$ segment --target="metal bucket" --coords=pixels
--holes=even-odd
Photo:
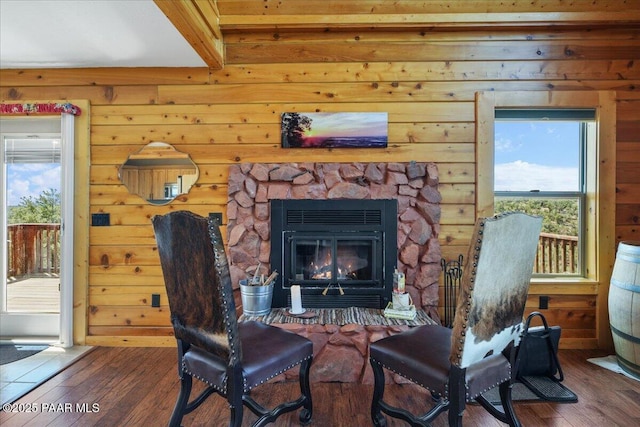
[[[247,284],[248,280],[240,280],[240,284],[243,314],[247,316],[262,316],[266,315],[270,312],[273,292],[273,283],[266,286],[254,285],[252,286]]]
[[[638,242],[623,242],[619,244],[610,284],[608,305],[609,311],[610,325],[619,366],[625,371],[640,380],[640,241]]]

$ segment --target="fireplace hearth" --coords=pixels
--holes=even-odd
[[[281,272],[274,286],[273,307],[291,307],[291,285],[300,285],[303,306],[311,308],[333,308],[356,307],[385,308],[391,297],[392,274],[397,262],[397,200],[271,200],[271,268]]]

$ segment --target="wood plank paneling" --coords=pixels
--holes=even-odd
[[[166,346],[172,347],[175,346],[175,340],[173,330],[173,328],[169,326],[163,327],[130,327],[108,326],[93,326],[89,328],[89,334],[94,337],[119,337],[141,337],[141,336],[153,338],[154,337],[166,337]],[[152,339],[154,340],[149,342],[154,346],[162,346],[162,343],[156,343],[160,340]]]
[[[135,274],[119,275],[111,272],[119,267],[116,265],[109,265],[104,272],[92,274],[91,286],[89,288],[89,294],[93,296],[97,295],[108,287],[113,287],[113,290],[126,293],[125,288],[132,288],[137,289],[142,286],[153,286],[154,288],[161,287],[164,294],[164,283],[162,274],[152,274],[146,270],[153,269],[153,266],[137,264],[130,270],[137,270]],[[150,305],[150,299],[149,301],[147,305]],[[150,297],[150,292],[147,296]]]
[[[622,161],[619,161],[616,173],[616,182],[619,183],[629,184],[631,183],[636,184],[640,184],[640,174],[638,169],[640,161],[635,163],[623,161],[626,159],[619,159]]]
[[[360,103],[349,102],[336,104],[330,102],[313,104],[280,102],[276,104],[228,104],[220,105],[200,104],[178,105],[171,104],[151,105],[104,105],[94,107],[93,121],[95,125],[172,124],[231,124],[270,123],[279,122],[281,112],[387,112],[390,123],[437,123],[474,122],[474,104],[470,102],[460,102],[443,104],[439,102],[418,102],[411,100],[407,102],[396,102],[384,104]],[[272,73],[287,73],[289,67],[280,67]],[[377,81],[381,78],[373,75],[370,77]],[[275,81],[272,74],[268,82]],[[253,71],[247,73],[252,76]],[[233,83],[242,83],[240,80]]]
[[[453,61],[462,61],[472,58],[478,61],[518,61],[559,60],[575,58],[591,60],[613,60],[623,58],[631,59],[637,56],[640,45],[640,41],[628,40],[618,40],[614,46],[608,40],[586,41],[542,41],[538,40],[526,41],[492,41],[481,44],[471,41],[431,41],[426,37],[422,42],[404,42],[389,40],[385,44],[355,41],[347,42],[339,42],[307,43],[303,44],[280,42],[252,45],[243,43],[237,44],[227,44],[226,61],[231,64],[287,62],[295,63],[299,62],[368,61],[403,61],[407,59],[406,51],[415,52],[415,57],[425,61],[435,61],[445,57]]]
[[[333,14],[329,11],[321,15],[266,15],[258,16],[236,15],[226,15],[222,17],[221,28],[227,32],[247,30],[253,31],[260,30],[297,30],[301,31],[334,30],[360,28],[367,29],[412,30],[425,28],[441,30],[452,30],[461,28],[485,30],[494,30],[514,27],[527,28],[543,27],[554,24],[557,28],[592,28],[615,23],[632,28],[634,24],[640,20],[640,11],[630,10],[625,13],[615,12],[600,12],[596,13],[586,12],[539,13],[533,12],[507,13],[503,12],[475,14],[460,13],[392,14],[383,15],[373,14]]]
[[[98,306],[91,304],[89,307],[89,322],[91,326],[130,326],[134,327],[145,326],[170,325],[170,314],[168,306],[156,308],[142,305],[130,306],[131,305],[122,306],[118,305]]]
[[[157,95],[158,91],[156,86],[117,86],[113,85],[93,86],[33,86],[33,82],[27,86],[15,86],[8,88],[3,87],[0,96],[3,101],[28,102],[33,100],[50,99],[84,99],[90,101],[91,105],[116,104],[154,104],[158,102]],[[3,76],[7,70],[1,70]]]
[[[634,183],[618,183],[616,186],[616,197],[617,203],[619,203],[627,205],[632,204],[636,206],[640,206],[640,191],[638,188],[638,184]]]
[[[473,101],[477,91],[510,91],[581,90],[610,90],[633,91],[640,84],[639,80],[626,81],[616,80],[561,80],[539,81],[500,80],[490,81],[433,82],[429,81],[411,82],[335,83],[331,84],[317,83],[265,83],[254,87],[240,84],[232,85],[183,86],[167,85],[158,87],[159,103],[191,104],[210,103],[214,100],[223,103],[267,103],[280,99],[285,102],[312,103],[371,102],[369,103],[418,101],[427,102],[438,102]],[[30,88],[23,88],[26,93]],[[635,54],[640,55],[640,51]]]
[[[16,69],[3,71],[3,86],[33,86],[36,81],[35,86],[114,86],[147,85],[155,86],[159,84],[205,84],[209,82],[209,70],[205,68],[84,68],[81,73],[71,73],[65,69]]]
[[[637,205],[633,204],[624,204],[618,203],[616,207],[616,224],[621,225],[640,225],[640,210]]]
[[[561,0],[546,0],[542,2],[508,2],[496,3],[495,0],[428,1],[391,2],[383,0],[361,0],[353,2],[348,2],[336,0],[306,0],[303,4],[295,0],[265,0],[261,2],[256,2],[252,0],[216,0],[221,15],[299,15],[303,14],[316,15],[323,15],[329,12],[336,14],[409,14],[434,13],[461,13],[465,14],[506,12],[506,13],[529,12],[566,12],[575,11],[574,4]],[[621,0],[609,0],[605,2],[592,1],[580,3],[580,11],[597,12],[625,12],[636,9],[629,1]]]
[[[92,140],[94,145],[113,145],[114,141],[119,141],[138,144],[144,144],[155,140],[172,141],[176,144],[183,141],[195,144],[280,144],[280,120],[279,115],[268,123],[254,124],[222,124],[218,125],[198,124],[174,124],[150,126],[136,125],[95,126],[92,133]],[[389,144],[418,143],[473,142],[475,128],[472,123],[390,123],[388,127],[388,136]]]
[[[618,143],[616,145],[616,155],[617,159],[626,163],[640,164],[640,155],[639,150],[640,146],[640,142],[634,140],[638,136],[637,132],[635,135],[627,135],[627,139],[622,140],[618,140]],[[640,106],[640,103],[637,104]]]
[[[579,28],[557,28],[552,31],[547,31],[531,28],[525,30],[516,28],[502,28],[495,31],[489,31],[479,28],[468,28],[463,30],[439,31],[427,31],[423,28],[410,29],[401,31],[386,29],[343,29],[339,31],[311,31],[290,29],[286,31],[233,31],[226,34],[225,40],[227,45],[240,44],[260,45],[274,43],[319,44],[323,42],[366,43],[383,43],[387,41],[392,41],[406,43],[419,43],[427,41],[436,42],[518,42],[533,41],[544,43],[561,40],[572,41],[599,40],[633,40],[634,36],[628,30],[636,30],[628,25],[614,26],[609,25],[593,28],[587,32]],[[417,56],[403,61],[397,61],[398,64],[419,63],[423,60]],[[376,63],[370,61],[361,65],[365,68]],[[243,68],[250,64],[226,64],[231,67],[239,65]],[[273,65],[282,65],[279,60],[274,60]],[[351,70],[357,69],[358,64],[352,64]],[[515,63],[503,62],[506,67]],[[446,63],[455,64],[459,61],[447,61]],[[438,63],[444,61],[423,61],[425,62]],[[473,74],[478,71],[467,68]],[[578,58],[573,58],[569,60],[581,60]]]
[[[616,226],[616,239],[619,243],[619,241],[640,241],[640,226],[636,225],[631,226]],[[638,209],[640,209],[640,205],[638,205]]]
[[[397,144],[384,149],[358,149],[356,158],[357,162],[383,162],[388,161],[392,158],[394,162],[406,162],[425,159],[425,155],[430,161],[447,163],[458,162],[473,162],[474,156],[474,143],[434,143],[432,144]],[[270,144],[223,144],[216,146],[192,145],[188,152],[196,164],[211,162],[211,155],[215,156],[215,162],[223,164],[250,163],[259,163],[264,159],[282,159],[283,153],[278,141]],[[130,154],[141,147],[134,145],[114,146],[96,145],[92,146],[91,157],[92,164],[115,164],[122,164]],[[329,150],[323,150],[313,154],[314,162],[326,162],[346,163],[354,161],[354,149],[337,148]],[[309,153],[303,149],[291,149],[285,154],[288,162],[304,162],[309,161]],[[167,138],[165,142],[174,143],[171,139]],[[181,146],[180,151],[187,150]]]
[[[640,64],[634,61],[624,60],[577,60],[570,60],[517,62],[513,61],[488,61],[480,68],[472,61],[367,62],[363,63],[337,62],[324,64],[311,63],[297,64],[293,70],[290,64],[232,65],[225,66],[225,73],[212,76],[212,84],[265,83],[274,82],[274,76],[281,78],[283,83],[325,82],[330,83],[350,82],[399,81],[482,81],[513,79],[522,80],[533,79],[557,80],[561,79],[614,80],[622,79],[638,80],[640,76]]]

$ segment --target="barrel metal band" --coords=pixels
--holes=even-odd
[[[623,242],[621,242],[618,248],[618,252],[628,253],[640,255],[640,243],[636,242],[635,244]]]
[[[616,354],[616,358],[617,357],[619,362],[622,362],[618,364],[624,371],[629,373],[633,375],[634,377],[638,377],[637,375],[640,370],[640,366],[622,357],[619,356],[621,355]],[[629,371],[629,369],[633,369],[636,372]]]
[[[636,344],[640,344],[640,337],[635,337],[623,332],[611,325],[611,328],[612,332],[624,339]]]
[[[610,282],[613,285],[619,288],[633,292],[638,293],[640,293],[640,286],[633,284],[622,282],[612,278]]]
[[[640,254],[635,255],[637,254],[622,253],[618,252],[616,256],[616,258],[636,264],[639,262],[639,258]]]

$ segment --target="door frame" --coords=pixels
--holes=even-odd
[[[63,208],[70,214],[71,222],[67,221],[62,227],[66,227],[71,256],[66,257],[69,264],[65,268],[71,276],[69,280],[72,285],[61,291],[60,338],[59,346],[70,347],[74,345],[85,345],[88,332],[88,285],[90,209],[89,200],[90,146],[90,102],[86,100],[67,99],[65,100],[20,100],[25,104],[49,103],[64,104],[70,103],[79,108],[80,114],[75,115],[74,120],[68,121],[66,127],[66,132],[72,131],[74,139],[71,153],[66,153],[67,159],[71,165],[72,177],[67,178],[67,184],[73,187],[68,201]],[[61,131],[65,132],[64,122]]]

